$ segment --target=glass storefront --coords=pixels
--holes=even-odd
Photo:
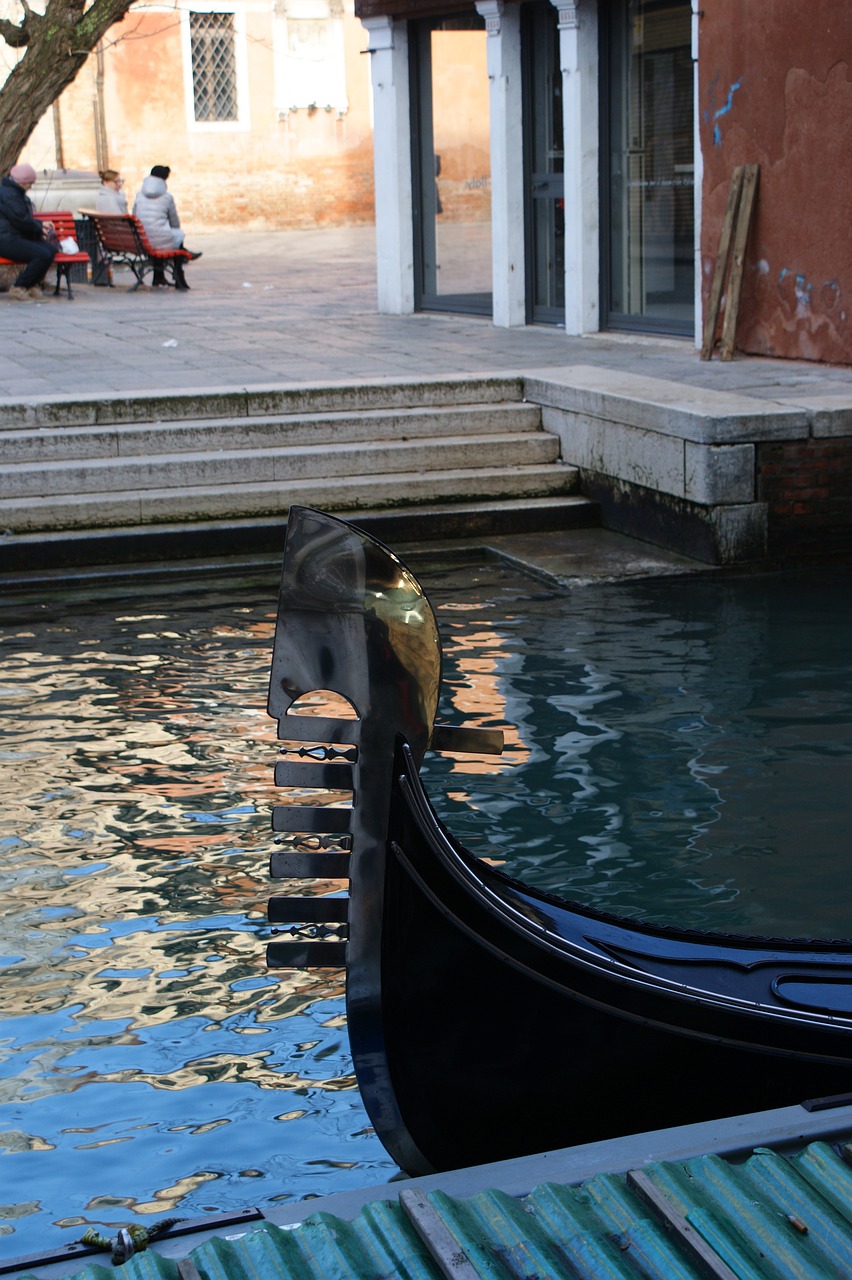
[[[604,249],[602,268],[605,327],[691,334],[694,322],[694,191],[693,68],[690,43],[691,15],[689,0],[613,0],[602,12],[604,146],[608,162],[603,181]]]
[[[565,230],[562,72],[560,64],[557,9],[547,0],[522,6],[522,36],[524,87],[527,254],[527,320],[540,323],[565,324]]]
[[[417,309],[492,314],[490,123],[485,23],[476,13],[443,19],[427,19],[411,23],[412,101],[414,105],[415,292]]]

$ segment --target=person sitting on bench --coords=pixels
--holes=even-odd
[[[171,169],[167,166],[154,166],[149,176],[143,180],[142,186],[134,201],[133,214],[142,224],[152,247],[156,249],[183,248],[185,231],[181,228],[174,197],[168,192],[166,181]],[[189,288],[184,275],[182,258],[174,261],[174,275],[176,288],[185,290]],[[155,268],[151,287],[166,286],[165,271]],[[202,256],[200,252],[186,251],[190,253],[190,260],[196,260]]]
[[[96,194],[95,207],[98,212],[123,215],[127,215],[128,211],[127,199],[121,189],[123,185],[123,180],[119,172],[111,169],[105,169],[99,173],[101,180],[101,186]]]
[[[8,292],[11,300],[29,302],[41,300],[43,296],[40,286],[58,251],[58,244],[47,238],[55,231],[51,221],[39,221],[33,215],[33,206],[27,193],[36,180],[36,170],[28,164],[22,163],[14,165],[0,183],[0,256],[25,265]]]

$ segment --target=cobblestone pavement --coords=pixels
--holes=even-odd
[[[15,303],[0,293],[0,397],[158,391],[442,375],[448,373],[516,372],[593,364],[701,386],[785,399],[816,394],[852,398],[852,369],[783,361],[741,358],[729,363],[701,362],[690,340],[605,335],[576,339],[553,327],[495,328],[488,319],[436,313],[397,317],[379,315],[376,308],[374,228],[370,227],[298,231],[195,234],[188,240],[205,255],[188,268],[191,292],[142,289],[130,294],[131,276],[120,272],[112,289],[76,286],[74,301],[51,297],[38,304]]]

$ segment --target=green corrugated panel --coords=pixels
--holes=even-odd
[[[712,1156],[646,1165],[634,1175],[600,1175],[577,1187],[545,1183],[520,1200],[494,1189],[461,1200],[437,1191],[420,1200],[419,1221],[451,1258],[462,1261],[483,1280],[698,1280],[705,1274],[694,1250],[704,1242],[739,1280],[833,1280],[852,1276],[852,1173],[827,1143],[816,1143],[791,1160],[760,1147],[742,1164]],[[441,1271],[400,1203],[381,1200],[366,1206],[352,1223],[318,1211],[293,1230],[267,1224],[230,1239],[217,1236],[196,1247],[190,1256],[204,1280],[430,1280],[441,1280]],[[120,1270],[89,1264],[75,1280],[177,1280],[177,1262],[150,1252],[136,1255]],[[648,1205],[638,1192],[665,1197],[661,1206]],[[681,1219],[685,1235],[676,1234]]]
[[[539,1224],[542,1231],[555,1242],[560,1252],[575,1269],[580,1280],[595,1280],[599,1277],[610,1277],[614,1280],[635,1280],[636,1272],[631,1260],[626,1257],[627,1244],[616,1240],[611,1232],[602,1231],[593,1211],[590,1199],[583,1189],[542,1183],[526,1201],[528,1211]]]
[[[105,1251],[103,1263],[91,1262],[79,1271],[74,1273],[72,1280],[118,1280],[159,1280],[177,1280],[177,1263],[162,1257],[153,1252],[146,1251],[132,1257],[123,1267],[116,1269],[110,1265],[109,1256]],[[22,1272],[12,1280],[35,1280],[31,1273]]]
[[[827,1142],[816,1142],[811,1144],[802,1152],[792,1158],[791,1162],[798,1171],[846,1221],[852,1223],[852,1170],[844,1160],[838,1157],[837,1153]]]
[[[669,1162],[647,1166],[644,1170],[654,1184],[731,1270],[742,1280],[766,1280],[766,1273],[760,1253],[754,1249],[749,1231],[743,1232],[736,1223],[732,1223],[721,1207],[711,1198],[702,1195],[700,1178],[696,1178],[682,1163]]]
[[[392,1275],[400,1280],[440,1280],[440,1273],[396,1202],[376,1202],[368,1206],[352,1223],[321,1213],[314,1214],[296,1229],[289,1230],[268,1226],[248,1234],[236,1241],[212,1240],[192,1252],[192,1259],[206,1280],[355,1280]]]
[[[837,1214],[823,1201],[818,1213],[814,1200],[813,1231],[802,1232],[791,1220],[807,1212],[807,1196],[814,1193],[781,1156],[772,1155],[777,1168],[771,1169],[762,1151],[739,1166],[715,1156],[703,1156],[678,1165],[672,1162],[645,1170],[654,1182],[736,1273],[752,1280],[813,1280],[821,1276],[852,1275],[852,1265],[837,1260],[839,1253],[852,1264],[849,1252],[852,1243],[847,1227],[845,1243],[837,1240]]]
[[[440,1192],[431,1193],[428,1199],[466,1255],[480,1273],[499,1280],[533,1276],[559,1276],[566,1273],[552,1239],[543,1232],[533,1216],[524,1208],[524,1203],[497,1189],[480,1193],[467,1200],[454,1199]]]
[[[577,1188],[548,1183],[536,1189],[529,1198],[534,1204],[546,1205],[554,1219],[557,1207],[567,1208],[574,1204],[584,1208],[589,1227],[603,1246],[605,1242],[616,1256],[616,1269],[595,1272],[591,1275],[634,1277],[638,1274],[656,1280],[695,1280],[700,1274],[670,1240],[665,1229],[653,1221],[646,1206],[628,1187],[624,1178],[611,1175],[600,1175]]]
[[[790,1230],[803,1239],[812,1260],[814,1255],[822,1259],[824,1268],[834,1268],[839,1275],[852,1277],[852,1240],[850,1236],[848,1219],[842,1215],[803,1178],[794,1164],[768,1149],[757,1149],[746,1165],[747,1175],[751,1184],[765,1194],[784,1220],[782,1229],[785,1233]]]

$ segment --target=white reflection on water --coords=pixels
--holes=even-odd
[[[236,1209],[382,1181],[394,1170],[363,1114],[348,1056],[340,973],[271,973],[264,967],[265,913],[276,734],[264,711],[277,584],[264,576],[223,589],[193,582],[86,597],[59,591],[44,604],[8,604],[0,614],[0,899],[5,923],[0,945],[0,1154],[9,1204],[0,1208],[7,1257],[77,1238],[87,1226]],[[507,750],[501,759],[427,757],[426,779],[443,820],[475,851],[535,884],[624,913],[737,932],[848,935],[848,796],[852,750],[852,660],[849,648],[849,572],[627,584],[566,592],[548,590],[505,567],[467,564],[424,571],[442,629],[447,673],[441,719],[506,729]]]

